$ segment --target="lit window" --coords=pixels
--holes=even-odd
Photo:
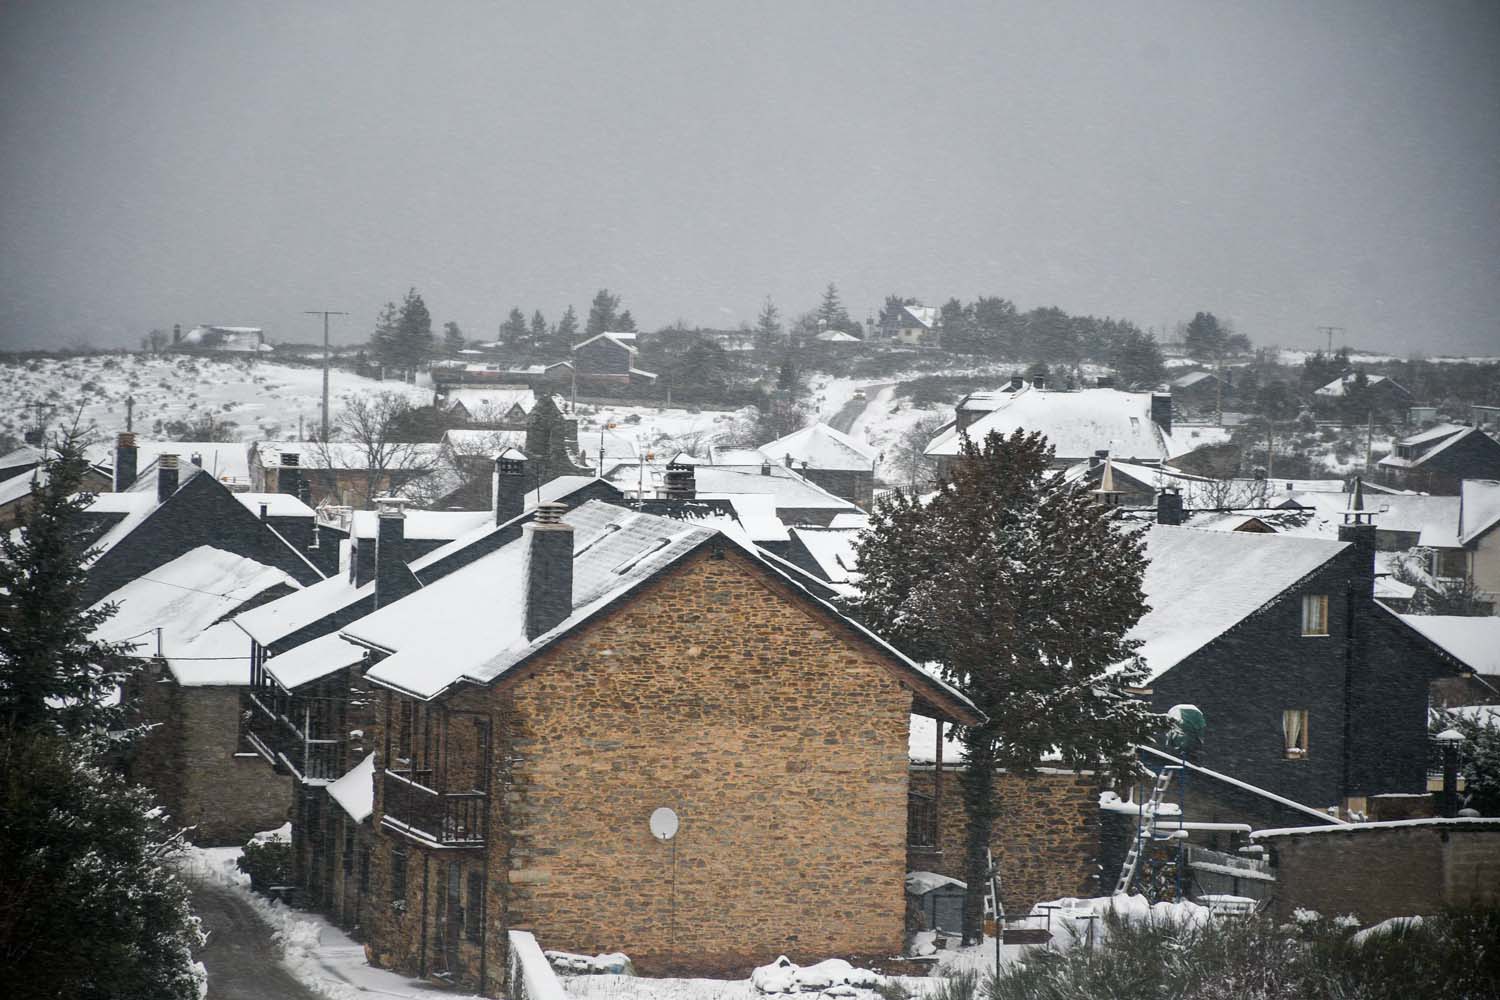
[[[1306,757],[1308,752],[1308,711],[1303,709],[1283,711],[1284,754],[1289,759],[1301,759]]]
[[[1327,595],[1316,595],[1311,594],[1303,596],[1302,609],[1302,636],[1328,636],[1328,600]]]

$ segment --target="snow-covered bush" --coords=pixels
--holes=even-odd
[[[236,862],[237,867],[249,876],[252,889],[262,892],[273,886],[286,885],[290,877],[292,856],[290,843],[273,840],[253,840],[245,845],[242,855]]]

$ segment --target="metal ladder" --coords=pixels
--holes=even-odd
[[[987,847],[986,852],[986,865],[989,876],[986,880],[985,892],[983,902],[983,917],[987,920],[993,920],[998,932],[1003,923],[1004,917],[1003,907],[998,894],[999,876],[994,863],[992,851]]]
[[[1174,772],[1181,770],[1180,766],[1165,766],[1157,773],[1151,796],[1143,808],[1141,821],[1132,844],[1127,853],[1113,894],[1120,895],[1128,891],[1135,878],[1141,857],[1155,833],[1157,813]]]

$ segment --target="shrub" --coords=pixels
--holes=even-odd
[[[237,861],[237,867],[250,876],[252,889],[263,892],[270,887],[286,884],[290,878],[291,868],[291,846],[288,842],[252,840],[245,845],[242,855]]]

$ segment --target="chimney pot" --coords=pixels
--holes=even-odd
[[[665,489],[667,500],[692,500],[696,498],[696,486],[695,473],[691,464],[674,461],[668,463],[665,476]]]
[[[1157,523],[1161,525],[1178,526],[1184,522],[1184,513],[1181,492],[1178,488],[1167,487],[1159,491],[1157,498]]]

